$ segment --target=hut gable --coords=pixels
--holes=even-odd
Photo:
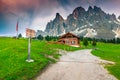
[[[60,37],[60,39],[63,38],[75,38],[73,37],[79,38],[79,37],[69,32],[65,34]]]
[[[63,35],[59,38],[58,42],[62,44],[66,44],[71,46],[75,46],[78,47],[79,45],[79,37],[69,32]]]

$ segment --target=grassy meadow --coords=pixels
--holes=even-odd
[[[28,53],[28,39],[17,39],[2,37],[0,37],[0,80],[33,80],[40,72],[41,71],[50,63],[55,63],[56,61],[60,56],[59,52],[58,54],[58,49],[66,50],[69,51],[73,51],[88,48],[92,48],[92,47],[89,43],[89,46],[85,47],[82,45],[81,48],[71,47],[66,45],[58,44],[51,44],[45,41],[33,40],[31,42],[31,59],[35,60],[33,61],[35,62],[29,63],[25,61],[27,59]],[[103,59],[115,62],[117,63],[114,65],[108,65],[104,68],[107,68],[110,72],[112,74],[118,78],[120,80],[120,48],[120,44],[101,43],[100,43],[98,41],[96,48],[98,48],[98,50],[93,50],[92,53],[97,56]],[[82,42],[80,43],[83,44]]]
[[[104,43],[97,43],[97,46],[98,50],[93,50],[92,52],[94,55],[99,57],[105,60],[107,60],[112,61],[116,63],[115,65],[106,65],[105,67],[110,73],[111,74],[112,74],[117,78],[120,80],[120,44],[105,43]]]
[[[30,80],[30,79],[32,80],[36,75],[40,73],[40,71],[46,67],[49,63],[53,63],[57,61],[55,60],[58,59],[60,55],[60,53],[59,55],[57,49],[61,49],[69,51],[79,50],[81,48],[77,48],[64,45],[56,44],[48,44],[48,43],[44,41],[34,40],[31,41],[31,59],[35,60],[34,61],[33,63],[29,63],[25,61],[27,59],[28,53],[27,54],[28,48],[28,39],[16,39],[10,38],[0,37],[0,80]]]

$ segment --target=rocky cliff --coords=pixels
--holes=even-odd
[[[65,21],[63,18],[59,13],[56,13],[56,15],[55,19],[54,19],[49,22],[48,23],[46,27],[45,32],[48,34],[46,35],[55,36],[59,36],[66,33],[67,32],[71,32],[79,36],[89,37],[102,38],[110,39],[115,37],[116,35],[117,34],[113,31],[120,30],[118,29],[120,26],[120,21],[119,23],[120,17],[116,18],[115,14],[108,14],[103,11],[100,7],[95,6],[93,7],[89,6],[88,10],[86,10],[82,7],[78,7],[73,10],[72,14],[68,15],[67,19]]]

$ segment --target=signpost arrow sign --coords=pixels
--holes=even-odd
[[[26,31],[26,35],[28,38],[28,59],[25,61],[29,62],[33,62],[35,61],[30,58],[31,48],[31,37],[34,37],[35,35],[35,31],[27,28]]]

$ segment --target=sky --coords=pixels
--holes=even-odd
[[[25,32],[26,28],[30,28],[36,30],[43,30],[45,29],[47,24],[49,21],[54,19],[56,15],[56,13],[60,13],[61,17],[62,15],[64,19],[66,19],[68,15],[72,13],[73,10],[77,7],[81,6],[87,10],[89,6],[96,6],[101,7],[101,9],[107,13],[111,14],[113,13],[118,17],[120,14],[120,0],[0,0],[0,36],[16,36],[16,25],[18,20],[19,23],[18,28],[19,26],[19,33],[22,33],[23,36],[25,36]]]

